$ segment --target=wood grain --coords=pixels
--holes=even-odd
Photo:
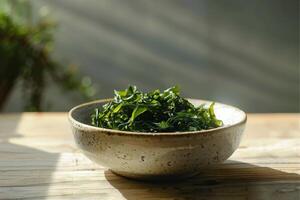
[[[66,113],[26,113],[24,114],[10,114],[0,115],[0,199],[82,199],[99,199],[103,200],[120,199],[138,200],[143,199],[149,200],[160,199],[218,199],[233,200],[256,199],[260,200],[265,199],[279,200],[284,199],[296,200],[300,199],[300,114],[250,114],[245,135],[240,147],[228,161],[221,165],[216,166],[207,170],[202,170],[197,177],[182,182],[168,183],[148,183],[129,180],[115,175],[103,167],[95,164],[82,155],[74,145]]]

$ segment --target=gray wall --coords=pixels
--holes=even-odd
[[[112,90],[125,88],[129,84],[134,84],[145,90],[158,88],[163,89],[176,84],[180,85],[184,96],[196,98],[210,99],[236,105],[250,112],[299,112],[299,106],[299,2],[295,0],[282,1],[274,0],[267,1],[261,0],[244,1],[232,0],[213,1],[209,0],[162,1],[120,0],[44,0],[32,2],[36,11],[43,6],[48,6],[52,16],[60,23],[56,35],[55,58],[66,63],[72,62],[78,64],[83,75],[89,75],[96,84],[98,93],[96,98],[103,98],[112,96]],[[64,94],[51,86],[46,98],[51,103],[50,110],[65,110],[81,101],[73,94]],[[19,94],[16,89],[5,111],[20,110],[20,102],[16,100]]]

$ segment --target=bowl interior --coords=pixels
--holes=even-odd
[[[70,111],[70,116],[75,120],[79,122],[87,125],[91,125],[91,113],[97,108],[101,107],[106,102],[93,102],[95,103],[90,103],[82,104],[74,108]]]
[[[223,121],[224,125],[224,126],[228,126],[232,125],[237,124],[245,120],[246,120],[246,116],[245,112],[233,106],[228,105],[216,102],[214,108],[215,114],[217,118]],[[188,100],[196,106],[199,106],[204,103],[208,105],[208,106],[213,102],[209,101],[193,99],[190,99]]]
[[[223,127],[226,127],[241,123],[242,122],[246,120],[246,113],[241,110],[235,107],[228,105],[216,102],[214,108],[217,118],[223,121],[224,125]],[[99,108],[99,107],[111,100],[98,100],[100,101],[96,101],[88,103],[82,104],[74,108],[70,111],[70,117],[78,123],[78,122],[85,125],[92,126],[91,124],[91,118],[90,116],[93,112],[95,108]],[[202,104],[206,104],[208,107],[212,102],[210,101],[194,99],[187,99],[196,106],[198,106]],[[127,131],[123,131],[121,132],[125,132]],[[96,127],[93,126],[95,129]]]

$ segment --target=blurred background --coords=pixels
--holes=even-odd
[[[0,0],[0,108],[2,112],[39,111],[66,111],[78,104],[88,100],[112,97],[114,89],[122,89],[131,84],[145,91],[156,89],[164,89],[174,85],[180,85],[183,96],[212,100],[235,105],[249,112],[299,112],[300,97],[299,40],[299,0],[254,0],[250,1],[230,0],[169,0],[163,1],[129,0],[41,0],[37,1],[23,0]]]

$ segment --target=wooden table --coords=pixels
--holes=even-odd
[[[239,149],[223,164],[207,170],[201,171],[197,177],[185,181],[172,183],[146,183],[126,179],[115,175],[103,167],[93,163],[80,153],[74,144],[66,113],[26,113],[22,114],[8,114],[0,115],[0,199],[86,199],[115,200],[124,199],[150,200],[157,199],[214,199],[237,200],[243,199],[300,200],[300,114],[249,114],[249,118],[246,132]]]

